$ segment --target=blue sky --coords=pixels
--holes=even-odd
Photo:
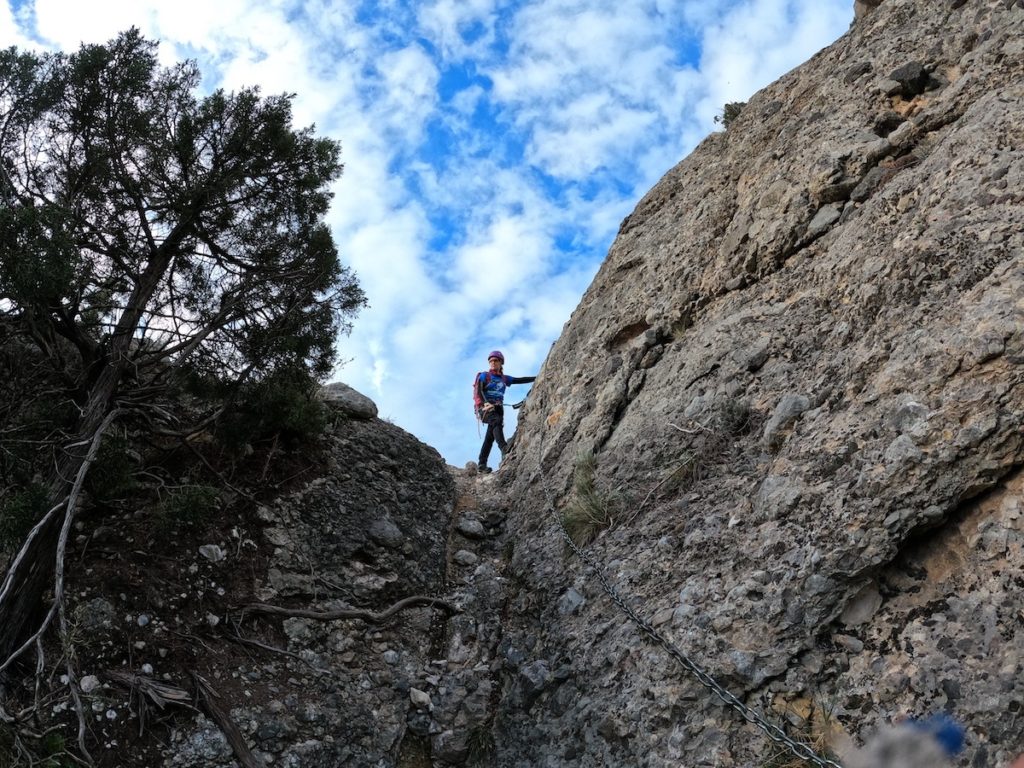
[[[853,0],[423,0],[175,0],[1,0],[0,45],[71,51],[84,42],[102,42],[133,25],[160,42],[166,63],[194,57],[204,73],[203,89],[260,85],[265,93],[294,92],[296,121],[341,141],[345,167],[329,217],[343,260],[355,270],[370,300],[351,336],[338,342],[346,364],[334,375],[375,399],[382,415],[415,434],[457,466],[476,458],[480,441],[472,412],[471,382],[491,349],[503,349],[510,375],[534,375],[594,275],[621,221],[651,186],[712,130],[725,102],[743,100],[845,33],[853,17]]]

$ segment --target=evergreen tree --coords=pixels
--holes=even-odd
[[[62,533],[70,524],[89,449],[128,401],[135,410],[145,407],[149,393],[182,373],[216,380],[221,387],[236,387],[279,374],[317,379],[328,375],[335,362],[335,343],[365,299],[354,277],[342,264],[324,219],[331,197],[329,186],[341,173],[339,144],[292,126],[291,96],[263,96],[255,89],[197,97],[199,73],[193,61],[166,68],[157,63],[156,46],[133,29],[104,45],[85,45],[76,54],[36,54],[10,49],[0,52],[0,328],[33,359],[33,372],[45,365],[74,413],[45,484],[49,514],[12,563],[0,591],[0,665],[37,631],[62,553]]]

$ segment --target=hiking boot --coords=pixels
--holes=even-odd
[[[488,474],[492,472],[492,469],[486,465],[479,465],[477,470],[479,474]]]

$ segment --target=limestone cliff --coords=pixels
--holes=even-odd
[[[589,549],[636,609],[749,703],[780,712],[827,708],[831,725],[861,736],[890,718],[947,711],[969,726],[963,765],[1000,765],[1020,746],[1024,540],[1020,468],[1024,458],[1024,9],[1016,1],[887,0],[862,15],[843,38],[750,99],[726,131],[712,135],[655,186],[627,218],[593,283],[550,353],[519,424],[513,481],[514,577],[523,581],[506,626],[506,646],[563,673],[525,700],[516,680],[507,685],[498,721],[499,764],[513,766],[642,765],[760,765],[772,748],[629,624],[577,561],[566,557],[541,487],[548,482],[560,508],[573,503],[572,475],[582,453],[596,456],[596,484],[616,521],[598,532]]]

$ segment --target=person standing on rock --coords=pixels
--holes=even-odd
[[[490,472],[487,462],[493,443],[496,441],[503,457],[506,451],[506,441],[503,430],[504,422],[504,395],[507,387],[514,384],[532,383],[536,377],[511,377],[503,373],[504,356],[501,351],[495,350],[488,355],[489,370],[478,374],[475,384],[475,401],[477,405],[477,415],[486,426],[486,430],[478,461],[478,471],[482,473]]]

